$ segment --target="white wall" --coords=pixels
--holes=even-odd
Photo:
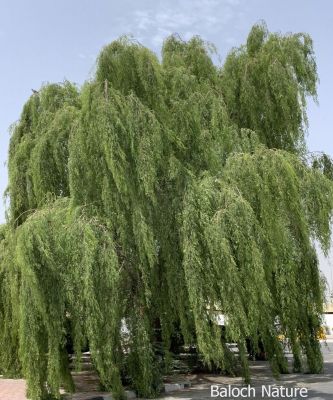
[[[333,314],[324,314],[324,325],[328,327],[330,331],[329,334],[333,334]]]

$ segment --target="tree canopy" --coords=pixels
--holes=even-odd
[[[317,73],[311,38],[305,34],[271,34],[263,23],[253,26],[245,45],[231,51],[221,67],[212,62],[213,47],[197,36],[186,42],[175,34],[164,41],[161,59],[133,39],[122,37],[103,48],[97,60],[95,77],[79,88],[69,82],[45,85],[29,98],[12,132],[8,162],[10,208],[7,222],[0,231],[0,372],[7,374],[22,374],[27,379],[29,395],[38,400],[49,394],[59,397],[59,388],[73,389],[68,363],[67,340],[70,335],[77,358],[88,342],[94,364],[104,386],[121,398],[123,394],[122,376],[129,376],[131,385],[142,396],[154,396],[158,389],[161,375],[169,368],[171,337],[177,330],[186,343],[195,343],[208,366],[214,365],[231,374],[240,362],[244,378],[249,378],[246,343],[249,337],[255,347],[262,342],[274,372],[286,372],[287,366],[278,334],[282,332],[291,342],[295,370],[322,371],[322,358],[318,340],[324,295],[315,247],[316,240],[327,253],[330,243],[330,227],[333,205],[332,163],[327,155],[308,156],[305,141],[307,123],[306,104],[308,96],[316,98]],[[217,310],[225,315],[227,323],[223,336],[216,322]],[[231,340],[238,343],[240,358],[236,359],[225,344]],[[163,357],[158,356],[156,348],[156,330],[161,330]]]

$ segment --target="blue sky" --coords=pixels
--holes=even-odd
[[[66,79],[81,84],[93,74],[96,57],[102,46],[123,34],[131,34],[143,44],[159,53],[163,40],[167,35],[177,32],[186,40],[196,33],[216,45],[222,61],[231,47],[239,45],[244,42],[252,25],[262,19],[266,21],[269,30],[285,32],[307,32],[312,36],[317,60],[320,83],[318,90],[319,107],[310,102],[309,107],[309,126],[308,146],[311,151],[324,151],[333,156],[333,141],[330,134],[333,124],[332,96],[333,90],[333,62],[332,49],[333,25],[332,21],[333,4],[331,0],[185,0],[178,1],[156,0],[119,1],[106,0],[0,0],[0,48],[1,52],[0,75],[0,116],[0,192],[3,193],[7,185],[7,173],[6,164],[9,138],[8,127],[19,118],[23,105],[31,94],[31,88],[38,89],[43,82],[60,82]],[[331,272],[330,261],[320,256],[322,268],[331,281]],[[0,201],[0,223],[4,221],[4,203]]]

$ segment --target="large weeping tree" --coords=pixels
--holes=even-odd
[[[307,124],[306,101],[309,96],[316,99],[317,74],[311,39],[307,34],[269,34],[264,24],[253,26],[245,45],[231,51],[222,67],[215,66],[211,58],[211,47],[196,36],[186,43],[174,35],[165,40],[160,61],[151,51],[132,40],[121,38],[105,47],[98,57],[95,77],[79,90],[70,83],[45,85],[28,100],[12,133],[9,154],[9,210],[7,223],[0,229],[0,372],[7,374],[21,374],[27,379],[29,395],[35,400],[51,394],[58,397],[60,386],[72,390],[68,352],[69,337],[78,360],[83,348],[89,346],[94,365],[104,386],[122,398],[122,376],[129,377],[131,386],[142,396],[154,396],[159,387],[160,377],[170,367],[172,338],[176,331],[186,343],[196,344],[206,364],[231,373],[240,366],[245,378],[249,378],[246,344],[250,341],[253,347],[263,346],[274,372],[287,372],[287,364],[278,335],[282,333],[289,339],[294,358],[294,369],[319,373],[322,368],[322,358],[318,341],[323,301],[323,282],[319,272],[315,242],[327,253],[330,242],[330,223],[333,205],[332,162],[326,155],[312,156],[307,153],[305,138]],[[226,344],[231,340],[238,343],[240,357],[234,358]],[[225,314],[226,328],[222,335],[217,323],[217,313]],[[163,351],[156,352],[156,341],[162,343]]]

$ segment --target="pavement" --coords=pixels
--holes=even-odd
[[[197,379],[198,383],[187,389],[169,394],[162,395],[159,399],[168,400],[186,400],[226,399],[230,400],[246,398],[250,399],[301,400],[304,398],[314,400],[333,400],[333,337],[329,337],[325,343],[321,343],[324,357],[324,372],[318,375],[308,374],[293,374],[281,375],[278,380],[272,376],[267,362],[252,362],[250,367],[251,369],[252,379],[250,387],[254,389],[243,392],[247,397],[237,396],[237,391],[245,387],[240,377],[229,377],[213,375],[203,375]],[[25,384],[24,380],[18,380],[4,379],[0,378],[0,400],[27,400],[25,393]],[[223,391],[223,396],[211,397],[211,386],[214,385]],[[273,388],[282,387],[282,396],[273,396],[278,389]],[[229,386],[233,396],[224,396],[224,392]],[[307,388],[307,393],[305,397],[300,396],[300,389]],[[266,395],[270,385],[271,395]],[[262,393],[262,386],[267,390]],[[285,392],[287,387],[290,392]],[[289,393],[292,396],[285,396]],[[304,396],[305,391],[301,392]]]
[[[0,378],[0,400],[26,400],[25,391],[26,393],[26,385],[24,380],[20,379],[15,380],[13,379],[4,379]]]
[[[162,396],[161,399],[166,400],[191,400],[224,399],[233,400],[246,398],[266,400],[270,399],[281,400],[300,400],[304,399],[319,400],[333,400],[333,337],[328,337],[326,343],[322,342],[322,348],[324,359],[324,372],[321,374],[292,374],[281,375],[279,379],[274,378],[271,373],[267,362],[252,362],[250,366],[252,379],[250,386],[253,390],[245,390],[249,388],[243,384],[242,378],[238,377],[231,377],[208,375],[203,376],[200,383],[187,390]],[[211,392],[212,387],[219,387],[219,392]],[[230,386],[231,396],[224,396]],[[243,398],[238,391],[244,387]],[[280,395],[274,396],[277,390],[280,390]],[[220,391],[222,396],[216,396]],[[283,389],[273,389],[274,387]],[[303,389],[302,393],[299,389]],[[212,397],[213,393],[216,397]]]

